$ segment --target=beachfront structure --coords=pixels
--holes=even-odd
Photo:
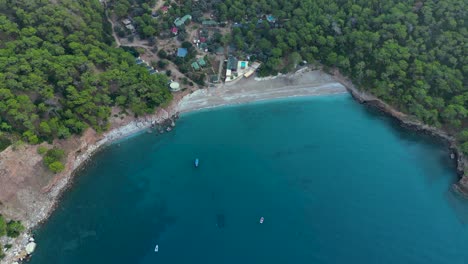
[[[188,50],[185,48],[178,48],[177,53],[177,57],[186,57],[187,53],[188,55]]]
[[[234,56],[230,56],[227,61],[227,69],[233,71],[237,71],[238,61]]]
[[[228,82],[236,80],[245,77],[247,78],[253,75],[260,65],[261,64],[257,62],[253,62],[250,66],[248,61],[237,61],[233,56],[229,57],[227,62],[228,62],[226,73],[226,77],[225,81]],[[236,70],[232,70],[234,67]],[[233,64],[237,65],[235,66],[235,68]]]
[[[178,82],[171,82],[169,86],[171,91],[176,92],[174,91],[178,91],[180,90],[180,86]]]
[[[255,70],[253,69],[251,69],[247,71],[244,75],[244,77],[248,78],[252,75],[254,74]]]
[[[251,66],[251,68],[254,68],[252,69],[257,70],[260,66],[261,64],[258,62],[253,62]]]
[[[181,18],[179,18],[175,19],[174,24],[177,28],[178,27],[182,26],[185,22],[185,21],[193,19],[191,15],[186,15]]]
[[[237,69],[241,70],[245,70],[248,66],[248,61],[238,61],[238,64]]]

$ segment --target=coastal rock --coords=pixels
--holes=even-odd
[[[36,247],[36,243],[35,242],[31,242],[27,244],[25,249],[27,254],[29,255],[33,253]]]

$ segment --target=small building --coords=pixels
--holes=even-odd
[[[230,56],[227,61],[227,69],[233,71],[237,71],[238,61],[235,57],[231,56]]]
[[[254,69],[251,69],[245,73],[244,76],[245,77],[247,78],[251,76],[255,71]]]
[[[197,61],[198,64],[202,67],[206,66],[206,63],[204,59],[203,58],[199,58]]]
[[[185,48],[178,48],[177,53],[177,57],[186,57],[187,53],[188,55],[188,50]]]
[[[161,10],[163,14],[166,14],[168,11],[169,7],[168,6],[165,6],[161,7]]]
[[[175,19],[174,24],[175,26],[179,27],[183,25],[184,25],[184,24],[187,20],[191,20],[192,18],[192,16],[190,15],[186,15],[181,18],[179,18]]]
[[[218,26],[219,23],[213,20],[204,20],[203,22],[202,20],[202,25],[205,27],[214,27]]]
[[[261,64],[258,62],[253,62],[251,66],[254,70],[255,70],[259,68]]]
[[[231,26],[234,28],[242,28],[243,26],[243,24],[239,23],[235,23]]]
[[[275,23],[276,22],[276,18],[272,15],[271,14],[266,16],[267,21],[271,23]]]
[[[199,47],[201,50],[206,50],[208,48],[208,44],[206,43],[201,43],[200,42]]]
[[[206,43],[206,37],[200,37],[199,41],[202,43]]]
[[[191,67],[195,70],[199,70],[200,68],[199,64],[197,62],[193,62],[191,65]]]
[[[211,75],[210,78],[210,82],[213,83],[218,83],[219,81],[218,75]]]
[[[180,86],[178,82],[172,82],[169,84],[170,90],[176,92],[174,91],[178,91],[180,90]]]
[[[122,22],[125,26],[130,25],[132,23],[130,19],[126,18],[128,19],[123,19]]]
[[[221,47],[221,46],[217,48],[215,52],[216,54],[220,55],[224,54],[224,47]]]
[[[144,60],[143,60],[139,57],[135,59],[136,63],[136,64],[140,65],[140,64],[144,63]]]
[[[174,26],[171,28],[171,30],[172,34],[177,35],[178,33],[178,28]]]

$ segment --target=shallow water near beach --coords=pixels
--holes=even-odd
[[[451,186],[457,179],[454,165],[445,146],[428,137],[402,130],[393,121],[358,104],[348,94],[308,98],[296,98],[202,111],[183,115],[174,131],[159,136],[145,133],[110,146],[98,153],[86,168],[79,173],[72,188],[66,192],[58,208],[46,223],[36,231],[37,249],[30,262],[34,264],[51,263],[69,264],[88,263],[171,263],[229,263],[439,263],[468,264],[468,204],[452,193]],[[194,168],[194,158],[200,158],[200,167]],[[260,216],[265,218],[264,223],[259,223]],[[153,250],[158,243],[159,253]]]

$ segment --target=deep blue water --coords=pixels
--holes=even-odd
[[[175,131],[160,136],[142,134],[112,145],[100,152],[78,176],[72,189],[66,192],[60,205],[48,222],[37,231],[38,247],[30,263],[88,263],[169,263],[173,264],[192,263],[383,263],[437,263],[468,264],[468,203],[460,200],[451,191],[451,184],[457,180],[453,163],[445,147],[432,139],[402,130],[391,120],[356,103],[347,95],[295,99],[259,103],[188,114],[179,119]],[[200,160],[200,168],[194,168],[193,162],[197,156]],[[154,252],[155,244],[159,244],[159,253]],[[258,224],[262,215],[266,222]]]

